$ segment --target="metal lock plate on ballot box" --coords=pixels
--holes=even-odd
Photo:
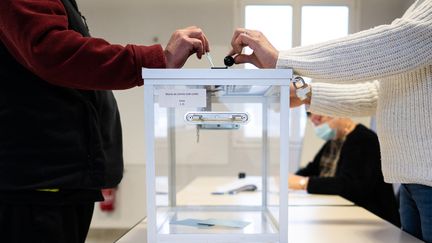
[[[198,144],[200,135],[199,132],[201,129],[210,130],[228,130],[239,129],[241,125],[248,123],[249,119],[249,114],[242,112],[213,112],[205,111],[203,112],[189,112],[185,114],[184,118],[185,122],[192,125],[196,125],[196,141]]]
[[[242,112],[187,112],[184,117],[185,121],[189,124],[199,125],[201,129],[239,129],[240,125],[248,123],[249,119],[249,114]]]

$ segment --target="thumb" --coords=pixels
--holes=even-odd
[[[229,53],[228,52],[227,56],[232,56],[236,54],[238,54],[238,52],[237,52],[233,49],[231,49]]]
[[[255,59],[254,56],[255,55],[240,54],[238,55],[234,58],[235,63],[237,64],[250,63],[254,64]]]
[[[259,68],[262,68],[262,66],[254,53],[253,53],[249,55],[243,54],[237,55],[234,60],[235,60],[236,65],[237,64],[250,63],[254,65]]]

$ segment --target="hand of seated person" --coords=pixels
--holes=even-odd
[[[289,189],[298,190],[306,190],[308,182],[308,177],[298,176],[299,175],[290,174],[288,180],[288,187]]]

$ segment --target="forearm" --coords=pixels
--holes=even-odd
[[[334,84],[314,82],[311,85],[312,90],[311,95],[311,99],[305,101],[310,104],[309,109],[312,113],[323,114],[338,117],[369,116],[375,115],[378,100],[379,86],[379,81],[373,81],[371,82],[367,82],[355,84]]]
[[[334,84],[319,82],[314,82],[310,84],[310,92],[305,100],[301,100],[296,94],[295,89],[291,84],[290,105],[294,107],[304,104],[309,106],[309,111],[318,114],[328,115],[336,117],[368,116],[374,115],[377,107],[379,88],[379,81],[373,81],[371,82],[366,82],[354,84]]]
[[[432,36],[432,5],[429,0],[423,8],[419,8],[416,12],[395,21],[390,25],[383,25],[342,38],[314,45],[296,48],[289,50],[280,52],[277,67],[280,68],[293,68],[296,74],[326,81],[344,82],[373,80],[409,71],[422,66],[429,65],[432,58],[432,45],[430,41],[430,36]]]
[[[356,179],[358,178],[350,178],[339,176],[335,177],[313,177],[309,178],[306,190],[308,193],[317,194],[339,195],[344,197],[350,200],[355,202],[359,200],[364,200],[364,198],[368,196],[373,189],[375,185],[375,181],[370,178]]]
[[[68,29],[68,23],[65,11],[60,1],[56,0],[39,1],[33,0],[2,0],[0,4],[0,39],[5,45],[13,56],[25,67],[48,82],[62,86],[83,89],[123,89],[133,87],[142,84],[141,67],[165,67],[165,60],[161,46],[147,47],[143,46],[129,45],[125,47],[118,45],[113,45],[101,39],[95,38],[87,38],[76,32]]]
[[[342,193],[343,187],[343,181],[338,177],[310,177],[308,181],[307,187],[306,189],[308,193],[321,194],[339,195]]]

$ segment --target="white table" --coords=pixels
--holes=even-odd
[[[288,232],[289,242],[302,243],[336,243],[340,242],[361,243],[409,243],[422,242],[364,209],[356,206],[349,207],[341,206],[289,206],[289,221]],[[118,240],[117,243],[147,243],[146,234],[147,233],[145,220],[143,220]]]
[[[290,192],[289,197],[289,207],[288,218],[289,222],[288,231],[289,242],[302,243],[314,243],[318,242],[323,243],[329,242],[330,243],[347,242],[354,243],[385,243],[389,242],[396,243],[402,243],[421,242],[393,225],[362,208],[354,205],[349,201],[337,196],[317,195],[313,195],[302,192]],[[231,187],[249,183],[257,184],[260,190],[260,182],[259,178],[250,177],[246,180],[226,177],[198,177],[177,194],[177,204],[186,206],[195,205],[234,205],[239,204],[254,205],[260,201],[261,192],[246,192],[234,195],[212,195],[211,192],[218,190],[224,190]],[[144,219],[135,226],[116,242],[123,243],[147,243],[147,235],[146,222]]]
[[[243,179],[239,179],[232,177],[197,177],[182,190],[177,193],[177,201],[178,205],[192,206],[201,205],[207,205],[211,206],[220,205],[245,205],[250,206],[258,204],[261,202],[261,178],[251,176]],[[336,195],[327,195],[309,194],[304,191],[289,191],[288,205],[293,206],[353,206],[354,204],[350,201]],[[258,191],[254,192],[244,192],[234,195],[213,195],[212,192],[221,191],[227,191],[231,189],[239,187],[248,184],[253,184],[258,187]],[[277,199],[275,192],[270,194],[270,202]],[[270,188],[275,188],[274,182],[271,182]]]

